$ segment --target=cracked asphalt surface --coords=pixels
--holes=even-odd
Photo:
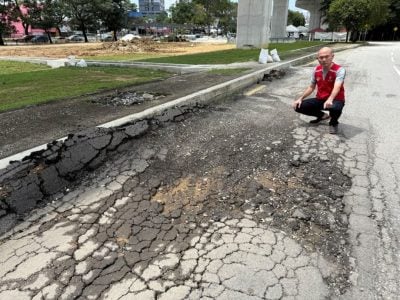
[[[1,239],[0,299],[297,299],[320,299],[341,295],[349,284],[347,221],[342,198],[350,186],[350,179],[340,171],[346,161],[329,149],[337,149],[346,154],[347,150],[340,142],[340,137],[326,135],[326,128],[307,126],[285,104],[266,90],[201,109],[180,122],[167,124],[119,147],[116,155],[102,167],[89,174],[65,195],[43,208],[38,209]]]
[[[82,178],[64,194],[60,194],[46,205],[36,209],[0,238],[0,299],[397,299],[399,294],[398,257],[399,166],[397,152],[399,143],[396,117],[398,88],[395,74],[384,81],[388,68],[387,54],[392,53],[392,62],[398,58],[398,48],[383,44],[378,47],[363,47],[336,55],[337,60],[349,69],[347,85],[348,98],[338,135],[328,135],[328,124],[308,125],[309,118],[295,114],[288,105],[308,82],[311,66],[291,69],[287,76],[233,99],[195,110],[177,122],[168,123],[120,146],[105,164]],[[373,72],[369,70],[371,54],[380,58]],[[374,97],[379,97],[381,105],[377,106]]]

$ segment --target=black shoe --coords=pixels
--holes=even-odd
[[[312,120],[308,123],[315,124],[316,124],[324,120],[326,120],[330,118],[330,116],[329,115],[325,113],[322,117],[318,117],[317,119],[313,120]]]
[[[329,128],[329,133],[332,134],[337,134],[338,132],[338,125],[330,125]]]

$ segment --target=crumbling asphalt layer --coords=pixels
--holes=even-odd
[[[20,161],[14,161],[6,168],[0,171],[0,233],[4,233],[14,225],[22,214],[27,213],[36,207],[58,197],[57,194],[64,192],[86,171],[96,169],[122,144],[130,139],[137,138],[144,134],[150,129],[155,129],[161,124],[181,120],[186,117],[192,112],[198,110],[197,106],[190,107],[182,106],[167,110],[154,117],[137,121],[118,128],[94,128],[69,135],[65,141],[55,141],[47,145],[47,149],[34,152]]]
[[[312,127],[297,118],[287,105],[265,92],[233,101],[202,108],[179,120],[150,130],[141,137],[121,144],[102,166],[80,178],[79,183],[45,207],[37,210],[2,238],[2,262],[0,296],[17,296],[29,299],[188,299],[210,298],[223,299],[320,299],[338,296],[346,290],[350,271],[346,213],[341,199],[350,186],[350,179],[341,171],[345,162],[338,154],[346,151],[339,137],[326,135],[326,126]]]

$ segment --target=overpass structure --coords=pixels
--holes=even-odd
[[[296,7],[309,11],[310,13],[309,29],[314,29],[322,27],[323,19],[320,9],[321,9],[321,0],[296,0],[296,4],[295,2]]]
[[[272,39],[287,38],[286,30],[288,11],[288,0],[239,0],[238,5],[238,14],[237,43],[237,48],[254,47],[260,48],[267,44]],[[296,7],[310,11],[310,29],[319,28],[321,24],[320,0],[296,0]]]

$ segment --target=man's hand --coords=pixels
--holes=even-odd
[[[300,108],[302,101],[302,100],[303,99],[299,98],[292,103],[292,106],[294,109],[299,108]]]
[[[333,103],[333,100],[326,100],[324,103],[324,109],[328,109],[332,107]]]

